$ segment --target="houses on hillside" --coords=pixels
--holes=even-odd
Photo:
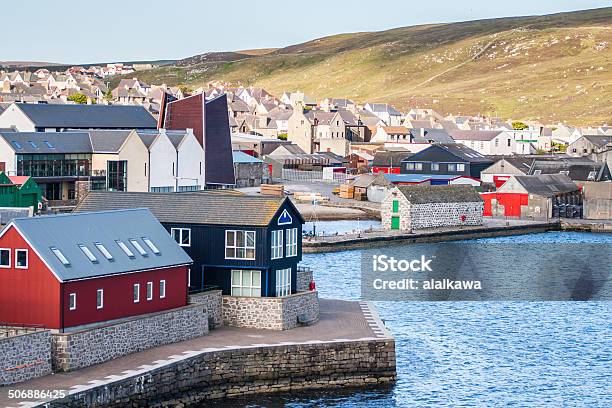
[[[438,175],[465,176],[480,179],[482,171],[491,165],[493,161],[479,153],[461,144],[433,144],[427,148],[402,160],[400,170],[400,174]]]

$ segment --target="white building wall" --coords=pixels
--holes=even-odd
[[[150,188],[152,189],[156,187],[172,187],[172,191],[175,191],[176,179],[176,165],[177,153],[172,143],[163,131],[162,131],[150,147]]]
[[[200,190],[204,184],[204,153],[203,149],[192,132],[189,132],[179,147],[178,156],[178,178],[177,182],[178,186],[191,186],[198,185]]]
[[[24,132],[32,132],[36,131],[34,123],[14,104],[11,104],[5,111],[0,114],[0,128],[10,128],[14,127],[17,131]]]
[[[5,162],[5,169],[7,175],[16,175],[16,156],[14,151],[6,141],[2,138],[0,138],[0,162]]]

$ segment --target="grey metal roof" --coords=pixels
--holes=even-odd
[[[174,266],[193,263],[191,259],[177,244],[164,228],[147,209],[136,208],[126,210],[46,216],[14,219],[13,223],[47,264],[62,281],[81,279]],[[93,243],[100,242],[113,257],[113,261],[108,260]],[[91,262],[78,245],[84,245],[96,256],[97,262]],[[58,248],[69,262],[69,265],[64,265],[50,248]],[[149,238],[159,250],[159,255],[154,254],[144,241],[143,237]],[[120,248],[116,240],[123,241],[135,256],[130,257]],[[129,240],[134,238],[146,252],[147,256],[142,256]]]
[[[15,103],[37,127],[54,128],[83,128],[132,129],[153,129],[157,127],[157,121],[143,106],[117,105],[91,105],[69,104],[33,104]]]
[[[68,153],[91,153],[92,149],[89,132],[2,132],[0,135],[11,147],[17,154],[45,154]]]
[[[186,137],[187,133],[186,131],[166,131],[166,134],[169,139],[172,143],[175,149],[178,149],[184,138]]]
[[[467,202],[482,202],[483,200],[473,187],[469,185],[406,185],[398,187],[399,191],[413,204],[440,203]]]
[[[117,153],[125,141],[132,131],[133,130],[96,130],[94,131],[89,131],[91,142],[93,153]]]
[[[157,131],[153,132],[140,132],[139,130],[138,135],[148,149],[150,149],[150,148],[152,144],[158,136],[159,134]]]
[[[414,154],[406,150],[407,151],[380,151],[375,153],[373,161],[372,166],[381,167],[400,167],[401,161],[413,155]]]
[[[612,143],[612,136],[604,135],[584,135],[583,137],[590,142],[600,148]]]
[[[76,207],[75,212],[107,210],[144,207],[149,209],[160,222],[219,225],[267,226],[283,204],[286,198],[266,196],[251,196],[231,194],[211,193],[163,193],[90,191],[87,195]]]
[[[528,193],[549,197],[562,193],[566,193],[579,190],[579,187],[567,176],[563,174],[548,174],[546,175],[535,175],[515,176],[517,182],[523,186]],[[499,188],[503,190],[503,186]]]
[[[413,137],[413,143],[429,143],[431,142],[436,143],[450,144],[455,143],[454,139],[448,134],[446,130],[442,129],[424,128],[415,128],[410,130],[410,132]],[[421,130],[422,130],[425,136],[421,136]]]
[[[504,131],[502,130],[491,131],[473,130],[449,130],[448,132],[451,137],[455,140],[485,141],[489,141],[493,139],[498,135]]]

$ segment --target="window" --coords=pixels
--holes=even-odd
[[[231,296],[236,296],[261,297],[261,272],[257,270],[232,270],[231,285]]]
[[[150,239],[146,237],[142,237],[142,238],[145,243],[151,250],[154,254],[159,255],[160,253],[159,249],[156,246]]]
[[[112,261],[114,258],[102,243],[96,242],[94,244],[107,260]]]
[[[171,228],[171,234],[175,241],[182,247],[191,247],[191,230],[187,228]]]
[[[18,269],[27,269],[28,265],[28,250],[26,249],[16,249],[15,252],[15,257],[16,259],[15,264],[15,268]]]
[[[431,163],[431,170],[434,171],[439,171],[439,163]]]
[[[70,265],[70,262],[58,248],[52,247],[50,249],[54,254],[60,261],[63,265],[68,266]]]
[[[287,296],[291,294],[291,268],[286,269],[276,270],[276,296]]]
[[[286,230],[286,256],[289,257],[297,256],[298,238],[298,228],[291,228]]]
[[[159,293],[159,297],[161,298],[165,298],[166,296],[166,281],[164,280],[160,280]]]
[[[188,186],[179,186],[178,191],[180,192],[184,192],[197,191],[201,190],[201,186],[199,185],[190,185]]]
[[[44,141],[45,144],[48,148],[53,149],[54,149],[54,146],[48,141]]]
[[[21,150],[22,148],[21,144],[20,143],[16,141],[12,141],[12,143],[15,147],[16,149]]]
[[[594,180],[596,175],[596,172],[594,171],[590,171],[587,178],[589,180]]]
[[[458,164],[457,165],[457,171],[460,172],[465,171],[465,164],[460,163]]]
[[[134,247],[140,254],[141,255],[145,257],[149,255],[136,239],[130,239],[130,242]]]
[[[174,187],[172,186],[166,186],[162,187],[151,187],[151,192],[161,192],[163,193],[174,192]]]
[[[38,146],[32,141],[28,141],[28,143],[33,147],[31,148],[38,149]]]
[[[114,241],[118,244],[118,245],[129,258],[133,258],[135,257],[134,253],[130,250],[124,242],[119,240]]]
[[[226,244],[225,248],[226,254],[226,259],[255,259],[255,231],[226,230]]]
[[[103,307],[103,297],[104,293],[103,289],[98,289],[97,292],[97,298],[96,296],[97,304],[97,309],[102,309]]]
[[[406,164],[406,170],[410,170],[421,171],[422,169],[422,163],[414,163],[410,162]]]
[[[457,164],[453,163],[449,163],[448,166],[448,171],[451,172],[456,172],[457,170]]]
[[[541,172],[543,172],[539,169],[535,170],[534,169],[533,175],[541,175]]]
[[[79,245],[78,245],[81,250],[85,255],[91,262],[96,263],[98,262],[97,258],[95,256],[87,246],[81,244]]]
[[[146,292],[147,300],[149,301],[153,299],[153,282],[147,282],[146,288]]]
[[[127,160],[114,161],[110,160],[107,163],[107,189],[110,191],[127,191]]]
[[[70,293],[69,296],[69,310],[76,310],[76,293]]]
[[[500,139],[496,138],[494,140],[495,147],[498,147],[499,145],[499,140]]]
[[[11,266],[11,250],[9,249],[3,248],[1,249],[0,250],[0,268],[10,268]]]
[[[134,284],[133,287],[133,302],[135,303],[139,303],[140,299],[140,284]]]
[[[271,233],[271,259],[278,259],[283,257],[283,230],[273,230]]]
[[[511,139],[507,139],[507,146],[510,147],[511,145]]]

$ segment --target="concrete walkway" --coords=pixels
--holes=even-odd
[[[35,406],[42,401],[27,401],[8,398],[8,390],[61,390],[74,391],[90,385],[108,382],[118,377],[132,374],[165,360],[222,349],[229,349],[241,347],[335,341],[355,340],[369,338],[385,338],[390,336],[371,305],[366,302],[361,302],[320,299],[320,320],[317,324],[286,331],[277,331],[241,328],[222,327],[211,331],[209,335],[136,353],[104,363],[73,372],[54,374],[14,385],[0,388],[0,407],[16,407]]]

